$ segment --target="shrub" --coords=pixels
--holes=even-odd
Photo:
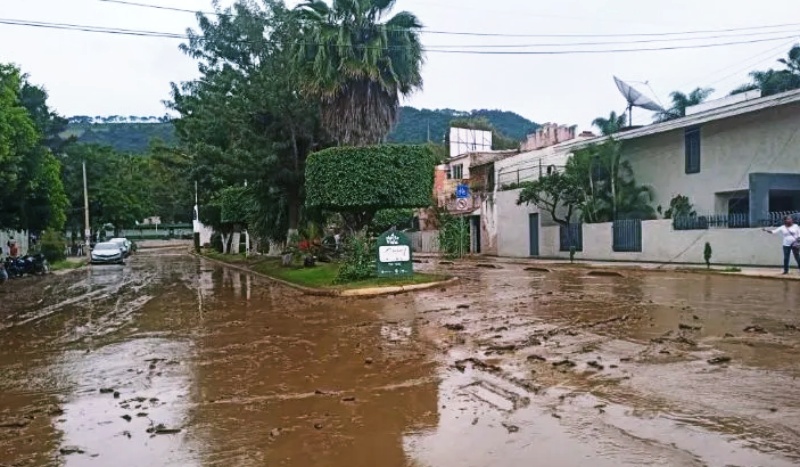
[[[308,158],[306,168],[306,206],[316,208],[342,213],[352,231],[361,231],[380,209],[425,207],[430,205],[435,164],[435,158],[427,146],[380,145],[365,147],[334,147],[312,154]]]
[[[708,269],[710,269],[711,263],[712,254],[712,250],[711,246],[709,242],[706,242],[704,248],[704,260]]]
[[[66,245],[66,241],[60,233],[52,230],[47,230],[43,232],[40,242],[40,252],[45,255],[48,261],[52,263],[66,259],[65,253]]]
[[[441,213],[439,216],[439,229],[438,240],[440,250],[445,257],[451,259],[459,257],[466,253],[469,253],[469,228],[468,223],[465,219],[452,216],[446,213]]]
[[[374,242],[369,239],[355,236],[348,238],[345,245],[345,258],[338,271],[337,276],[334,282],[339,284],[368,279],[375,276],[376,272],[374,262],[376,254]]]

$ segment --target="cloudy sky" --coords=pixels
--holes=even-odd
[[[422,42],[431,49],[499,50],[472,46],[503,45],[536,45],[540,47],[518,47],[510,50],[560,51],[679,47],[728,42],[760,41],[717,47],[623,53],[536,55],[493,55],[428,53],[423,72],[425,87],[405,103],[416,107],[461,109],[496,108],[513,111],[535,121],[575,124],[586,130],[594,117],[626,108],[611,78],[615,74],[666,105],[670,90],[689,91],[698,85],[717,89],[713,97],[720,97],[747,79],[748,70],[772,66],[800,37],[800,11],[795,0],[729,1],[676,0],[657,2],[626,0],[565,0],[544,2],[525,0],[398,0],[396,8],[413,11],[428,28]],[[168,98],[169,83],[192,79],[197,75],[195,63],[178,51],[179,40],[79,32],[0,24],[0,62],[13,62],[50,91],[51,103],[63,115],[164,115],[163,99]],[[0,20],[22,20],[180,33],[195,25],[194,15],[96,0],[1,0]],[[211,0],[129,0],[168,7],[211,10]],[[558,35],[562,37],[494,37],[439,34],[432,32],[498,33],[508,35]],[[630,34],[684,33],[690,31],[715,31],[727,29],[736,31],[654,36],[608,36]],[[647,123],[651,119],[645,111],[634,112],[634,123]],[[564,45],[579,42],[587,45]]]

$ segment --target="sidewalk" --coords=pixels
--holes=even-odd
[[[739,267],[740,271],[727,271],[723,265],[712,265],[712,269],[708,270],[705,266],[700,264],[680,263],[619,262],[589,261],[576,260],[573,264],[567,260],[555,258],[544,258],[540,259],[490,256],[469,256],[460,261],[475,263],[494,263],[545,266],[550,265],[561,268],[580,267],[602,269],[636,269],[652,271],[669,271],[699,273],[707,273],[736,276],[742,276],[758,278],[788,280],[795,280],[800,281],[800,273],[795,266],[788,275],[782,275],[782,267]],[[423,253],[415,253],[414,258],[441,259],[439,254]]]

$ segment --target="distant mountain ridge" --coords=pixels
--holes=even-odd
[[[419,109],[412,107],[401,107],[397,125],[388,137],[388,141],[398,143],[423,143],[429,141],[437,143],[443,143],[451,121],[456,119],[484,117],[501,133],[510,138],[521,141],[528,134],[538,128],[538,124],[510,111],[481,109],[482,110],[462,111],[450,109]],[[141,117],[131,116],[93,117],[77,116],[71,118],[65,136],[76,136],[81,143],[105,145],[126,153],[143,153],[147,151],[151,141],[156,138],[171,146],[179,143],[173,127],[164,117]]]

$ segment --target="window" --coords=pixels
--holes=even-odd
[[[699,173],[701,166],[701,134],[699,126],[694,128],[685,129],[685,173],[690,174]]]
[[[463,179],[463,164],[457,164],[451,166],[451,178],[457,180]]]

